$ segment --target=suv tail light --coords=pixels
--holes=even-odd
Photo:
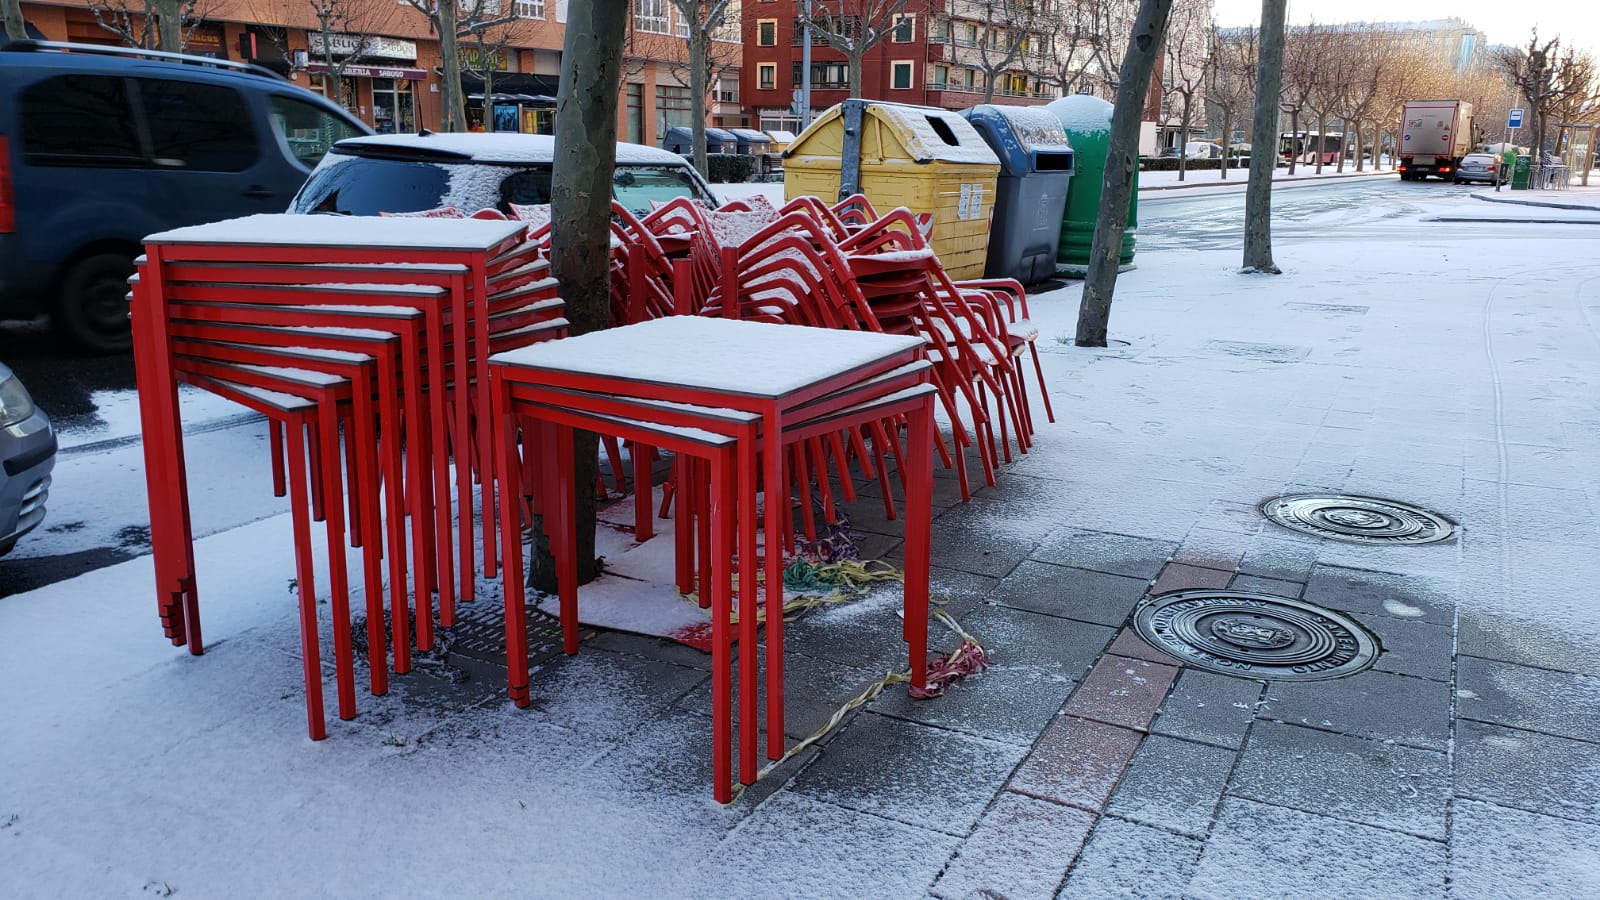
[[[15,203],[10,168],[8,138],[0,134],[0,234],[12,233],[15,229]]]

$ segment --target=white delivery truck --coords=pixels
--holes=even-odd
[[[1432,174],[1451,181],[1462,159],[1473,147],[1474,130],[1471,103],[1459,100],[1419,100],[1406,102],[1402,109],[1399,172],[1403,180],[1421,180]]]

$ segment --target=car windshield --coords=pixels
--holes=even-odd
[[[525,205],[548,204],[551,198],[551,167],[547,164],[520,166],[428,162],[333,155],[313,173],[294,201],[294,213],[332,213],[363,216],[420,211],[454,206],[469,214],[488,207],[509,214],[511,204]],[[627,208],[641,214],[650,210],[652,201],[663,202],[680,196],[708,200],[686,167],[618,165],[614,179],[614,196]]]

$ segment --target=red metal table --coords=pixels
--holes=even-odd
[[[464,265],[463,276],[450,279],[449,320],[464,325],[462,331],[487,350],[487,317],[477,314],[488,294],[487,280],[494,260],[513,250],[526,236],[523,223],[507,221],[260,215],[159,233],[146,238],[147,258],[141,288],[135,295],[134,320],[137,372],[151,508],[158,600],[164,615],[180,606],[191,653],[202,652],[176,384],[162,288],[165,269],[170,264],[209,263],[239,265],[324,264]],[[465,381],[456,407],[454,432],[464,444],[458,458],[457,484],[470,497],[470,473],[464,446],[472,421]],[[488,352],[475,352],[468,340],[455,340],[450,352],[456,378],[469,379],[473,370],[486,383]],[[466,557],[459,562],[464,596],[471,596],[471,521],[462,528]],[[447,573],[440,573],[441,606],[452,590]],[[489,441],[487,415],[479,415],[479,441]],[[442,403],[443,391],[434,395],[434,403]],[[448,530],[439,540],[448,545]]]
[[[777,448],[792,428],[825,413],[829,417],[822,427],[841,429],[854,423],[843,412],[852,406],[843,400],[817,411],[810,406],[921,359],[926,347],[921,338],[679,315],[495,355],[491,362],[500,446],[515,440],[504,418],[514,391],[522,391],[529,402],[583,413],[617,415],[617,408],[601,398],[635,398],[707,408],[702,414],[659,408],[649,414],[652,421],[671,427],[716,427],[717,410],[759,415],[760,436],[771,436]],[[906,460],[906,638],[912,642],[913,683],[921,687],[925,677],[933,427],[931,404],[926,394],[904,399],[910,427]],[[766,552],[765,559],[767,643],[768,757],[778,759],[785,750],[782,718],[783,672],[782,656],[783,560],[781,549],[788,504],[769,499],[765,513]],[[758,442],[746,439],[737,446],[739,502],[753,505]],[[782,451],[764,455],[763,478],[770,496],[787,490]],[[756,559],[755,518],[743,516],[737,543],[741,559]],[[521,585],[507,554],[506,593],[508,608],[521,602]],[[742,697],[753,713],[753,690]]]

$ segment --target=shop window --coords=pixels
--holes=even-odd
[[[690,89],[686,87],[662,85],[657,85],[655,91],[655,138],[658,142],[671,127],[689,127],[692,123],[692,102]]]

